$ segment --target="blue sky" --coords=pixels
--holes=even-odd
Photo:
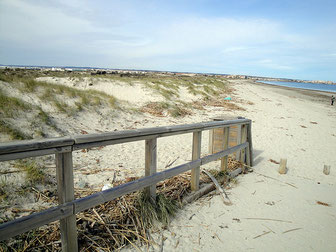
[[[177,71],[224,73],[316,80],[327,80],[336,81],[336,1],[315,0],[289,1],[254,0],[230,1],[223,0],[165,1],[151,0],[134,1],[122,0],[118,1],[54,0],[0,0],[0,64],[78,66]]]

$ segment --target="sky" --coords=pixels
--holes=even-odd
[[[0,0],[0,65],[26,65],[69,66],[156,70],[167,71],[249,75],[314,80],[336,81],[336,1],[332,0],[237,0],[233,1],[223,0],[171,0],[167,1],[151,0],[132,1],[128,0],[93,0]]]

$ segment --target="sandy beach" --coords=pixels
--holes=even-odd
[[[192,123],[209,121],[216,117],[229,116],[242,116],[252,120],[252,132],[254,152],[254,161],[253,172],[238,177],[236,184],[225,189],[233,204],[230,206],[224,205],[220,196],[213,193],[194,202],[181,209],[166,229],[152,229],[151,236],[153,240],[151,247],[139,246],[142,251],[244,251],[248,250],[263,251],[335,251],[336,245],[336,210],[336,154],[336,106],[330,106],[330,93],[271,86],[247,80],[230,80],[229,85],[234,91],[230,94],[232,102],[243,109],[234,110],[230,107],[206,106],[201,110],[193,110],[191,114],[183,117],[172,117],[164,113],[159,116],[129,112],[125,109],[120,112],[110,112],[105,109],[79,112],[76,117],[70,117],[56,111],[50,104],[40,101],[39,105],[46,111],[52,114],[56,126],[69,134],[81,134]],[[79,192],[86,189],[99,190],[114,179],[120,182],[128,178],[144,176],[144,141],[139,141],[83,151],[73,152],[75,191]],[[112,83],[99,79],[94,83],[88,78],[80,82],[66,78],[45,77],[40,80],[85,90],[98,90],[114,96],[125,106],[142,106],[151,101],[165,101],[162,97],[139,83],[132,86],[121,83]],[[158,138],[158,171],[162,171],[173,162],[173,166],[191,161],[192,134]],[[41,198],[37,201],[32,197],[26,198],[18,203],[22,209],[41,209],[49,207]],[[196,101],[200,97],[190,95],[184,87],[179,89],[179,100]],[[279,164],[270,161],[280,162],[280,159],[287,159],[288,173],[281,176],[278,172]],[[208,132],[202,134],[202,156],[208,155]],[[54,176],[54,163],[52,157],[46,161],[46,169]],[[219,169],[220,161],[204,165],[203,169]],[[34,94],[27,94],[22,99],[34,102],[39,101]],[[9,175],[18,183],[23,179],[20,174],[14,173]],[[331,165],[331,170],[329,176],[323,173],[323,165]],[[10,218],[19,217],[8,209],[3,215]],[[5,83],[3,87],[8,93],[13,89]],[[4,169],[10,167],[10,161],[2,164]],[[125,250],[137,250],[129,245]],[[25,123],[18,120],[18,124]],[[21,94],[10,93],[17,96]],[[68,103],[74,102],[69,99]]]
[[[254,172],[239,177],[237,186],[227,190],[233,206],[225,206],[219,195],[205,197],[189,205],[178,214],[167,230],[161,231],[153,235],[158,244],[152,251],[158,251],[163,240],[163,251],[270,251],[335,251],[336,245],[336,216],[335,212],[336,198],[335,172],[336,158],[335,154],[336,140],[336,108],[329,105],[329,94],[317,92],[278,87],[241,81],[234,81],[235,95],[241,99],[250,101],[254,104],[246,106],[246,111],[239,112],[240,115],[253,120]],[[288,173],[283,176],[278,173],[278,164],[272,163],[270,159],[278,161],[282,158],[287,158]],[[331,165],[330,175],[326,175],[322,172],[324,164]],[[327,203],[327,206],[320,203]]]

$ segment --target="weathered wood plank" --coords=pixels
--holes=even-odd
[[[209,137],[208,150],[209,154],[212,154],[213,152],[213,140],[214,134],[213,130],[209,130]]]
[[[28,151],[35,150],[48,149],[56,147],[59,147],[70,146],[74,144],[74,140],[70,137],[58,137],[60,138],[55,138],[39,139],[31,140],[15,141],[4,143],[0,143],[0,154],[6,154],[10,153]]]
[[[154,138],[145,141],[145,176],[150,176],[156,173],[157,167],[157,140],[158,139]],[[151,198],[155,203],[156,195],[156,186],[155,184],[145,188],[145,192],[147,196]]]
[[[250,161],[250,165],[252,168],[253,164],[253,149],[252,134],[252,121],[249,121],[251,122],[247,124],[248,129],[247,132],[247,140],[249,143],[250,159],[249,157]]]
[[[10,221],[0,225],[0,241],[6,240],[10,238],[28,231],[39,227],[49,223],[69,216],[73,214],[74,209],[73,208],[73,204],[65,204],[60,206],[47,209],[47,210],[36,213]]]
[[[239,142],[244,143],[247,141],[247,129],[246,125],[241,125],[241,141]],[[246,150],[244,147],[242,150],[241,148],[240,155],[240,162],[245,163],[246,163]],[[246,168],[242,169],[245,170],[245,169]]]
[[[202,165],[206,164],[213,161],[217,160],[225,156],[233,153],[242,149],[242,148],[246,148],[247,145],[248,147],[248,143],[244,143],[230,148],[226,150],[221,151],[211,155],[209,155],[205,157],[201,158],[202,162]]]
[[[223,150],[226,150],[229,146],[230,127],[226,127],[225,129],[224,127],[223,144]],[[225,157],[221,158],[221,171],[226,171],[228,167],[228,156],[223,156]]]
[[[170,126],[149,128],[133,130],[121,131],[112,132],[96,134],[91,134],[74,136],[75,144],[80,144],[94,142],[113,140],[124,138],[124,139],[134,137],[147,136],[156,135],[160,135],[160,137],[165,136],[171,135],[182,134],[186,131],[196,131],[205,130],[213,128],[216,128],[227,125],[238,125],[250,122],[250,119],[235,119],[237,120],[223,121],[219,121],[207,122],[191,124]]]
[[[57,182],[58,198],[59,204],[62,204],[70,202],[74,200],[74,182],[73,173],[72,152],[68,152],[66,153],[62,153],[56,154],[56,172]],[[74,213],[70,216],[60,220],[60,227],[62,246],[62,251],[67,252],[74,251],[78,251],[77,234],[76,220],[76,216]]]
[[[192,160],[197,160],[200,158],[201,152],[201,145],[202,131],[198,131],[193,133],[192,152]],[[191,190],[193,191],[197,191],[199,188],[199,182],[200,170],[200,166],[197,167],[192,169],[191,174]]]
[[[282,174],[286,174],[287,172],[287,159],[280,159],[279,169],[279,173]]]
[[[130,142],[139,141],[154,138],[164,137],[182,134],[192,133],[193,132],[201,130],[207,130],[220,127],[225,123],[226,126],[226,122],[220,122],[223,124],[213,126],[209,126],[202,128],[194,128],[185,130],[168,132],[163,133],[151,134],[147,135],[133,136],[126,138],[119,138],[106,140],[108,139],[103,140],[88,142],[84,142],[83,138],[79,141],[83,142],[84,143],[78,143],[74,144],[73,149],[74,151],[77,150],[89,148],[96,147],[111,145]],[[246,123],[246,121],[241,121],[238,123],[232,124],[235,125],[240,125],[244,123]],[[89,135],[83,135],[84,137]],[[111,135],[110,138],[114,138]]]
[[[246,164],[251,167],[251,162],[250,155],[251,157],[250,153],[251,155],[250,150],[249,144],[246,148]]]
[[[59,147],[47,149],[40,150],[36,150],[13,153],[5,154],[0,154],[0,162],[3,161],[13,160],[26,158],[31,157],[41,156],[53,154],[58,153],[68,152],[72,150],[72,146],[67,146],[63,147]]]

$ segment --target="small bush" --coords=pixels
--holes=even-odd
[[[158,194],[155,201],[151,199],[144,193],[140,193],[138,197],[138,208],[140,212],[141,217],[145,227],[149,228],[153,225],[155,221],[160,221],[166,227],[170,222],[170,217],[175,215],[178,209],[178,201],[167,198],[162,194]]]

